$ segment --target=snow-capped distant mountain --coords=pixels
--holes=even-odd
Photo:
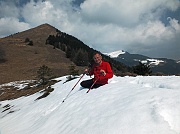
[[[103,53],[106,55],[112,58],[116,58],[120,55],[123,54],[127,53],[126,52],[122,50],[117,50],[119,51],[116,51],[108,53]]]
[[[171,59],[163,58],[153,58],[138,54],[131,54],[127,52],[121,50],[117,51],[108,53],[105,54],[107,55],[114,59],[123,63],[126,65],[131,66],[135,66],[139,64],[139,62],[144,63],[150,65],[153,72],[154,73],[159,73],[159,72],[170,75],[179,74],[180,74],[180,61],[176,61]]]

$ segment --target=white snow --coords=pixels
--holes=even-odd
[[[149,65],[159,65],[160,63],[164,63],[165,61],[162,60],[158,60],[158,59],[146,59],[146,60],[138,60],[138,59],[134,59],[134,61],[138,61],[144,64],[147,64],[148,63]],[[149,63],[148,63],[149,62]]]
[[[82,89],[79,84],[72,91],[67,99],[62,103],[63,100],[71,90],[74,85],[78,80],[78,78],[63,84],[67,77],[61,77],[57,80],[63,80],[53,85],[54,91],[48,96],[40,100],[33,101],[42,94],[40,92],[30,96],[18,98],[14,100],[2,101],[0,103],[0,134],[180,134],[180,76],[157,76],[117,77],[115,76],[109,80],[109,84],[103,86],[96,89],[91,90],[88,94],[86,93],[87,89]],[[10,110],[15,112],[9,113],[9,110],[2,112],[7,104],[12,106]],[[89,76],[84,76],[82,80],[89,79]]]
[[[119,51],[116,51],[108,53],[103,53],[106,55],[107,55],[112,58],[115,58],[122,54],[125,54],[126,52],[122,50],[117,50]]]
[[[7,87],[5,86],[11,87],[12,86],[18,89],[19,90],[23,89],[30,83],[32,83],[36,81],[34,80],[26,80],[24,81],[16,81],[8,83],[7,83],[0,85],[0,90],[3,90],[3,87]]]
[[[147,59],[150,63],[150,65],[160,65],[158,64],[165,62],[163,60],[153,59]]]

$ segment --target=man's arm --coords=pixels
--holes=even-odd
[[[108,78],[112,78],[113,76],[113,72],[111,67],[109,63],[107,63],[107,71],[105,73],[107,74],[105,76]]]
[[[100,71],[101,75],[105,76],[107,79],[108,77],[108,79],[113,77],[113,72],[109,63],[107,61],[106,65],[106,69],[105,70],[101,69]]]

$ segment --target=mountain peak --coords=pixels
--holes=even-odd
[[[19,33],[13,34],[10,36],[0,39],[0,61],[2,65],[0,67],[1,72],[0,73],[0,84],[3,83],[20,80],[35,79],[37,75],[37,71],[40,66],[45,65],[49,67],[52,71],[55,74],[59,76],[66,75],[70,72],[69,71],[68,67],[72,62],[68,59],[63,51],[57,49],[53,49],[53,47],[49,45],[46,45],[46,41],[50,34],[51,35],[56,35],[58,30],[54,27],[48,24],[43,24],[38,26]],[[27,38],[34,43],[33,44],[32,46],[27,45],[25,41]]]

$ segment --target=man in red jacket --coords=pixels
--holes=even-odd
[[[113,76],[113,72],[109,63],[102,60],[102,57],[100,53],[95,53],[93,57],[94,62],[95,62],[91,69],[92,70],[85,69],[85,73],[88,75],[94,75],[94,78],[92,79],[83,81],[80,83],[82,87],[86,88],[90,88],[94,82],[95,82],[95,83],[92,88],[97,88],[108,83],[108,79],[112,78]]]

